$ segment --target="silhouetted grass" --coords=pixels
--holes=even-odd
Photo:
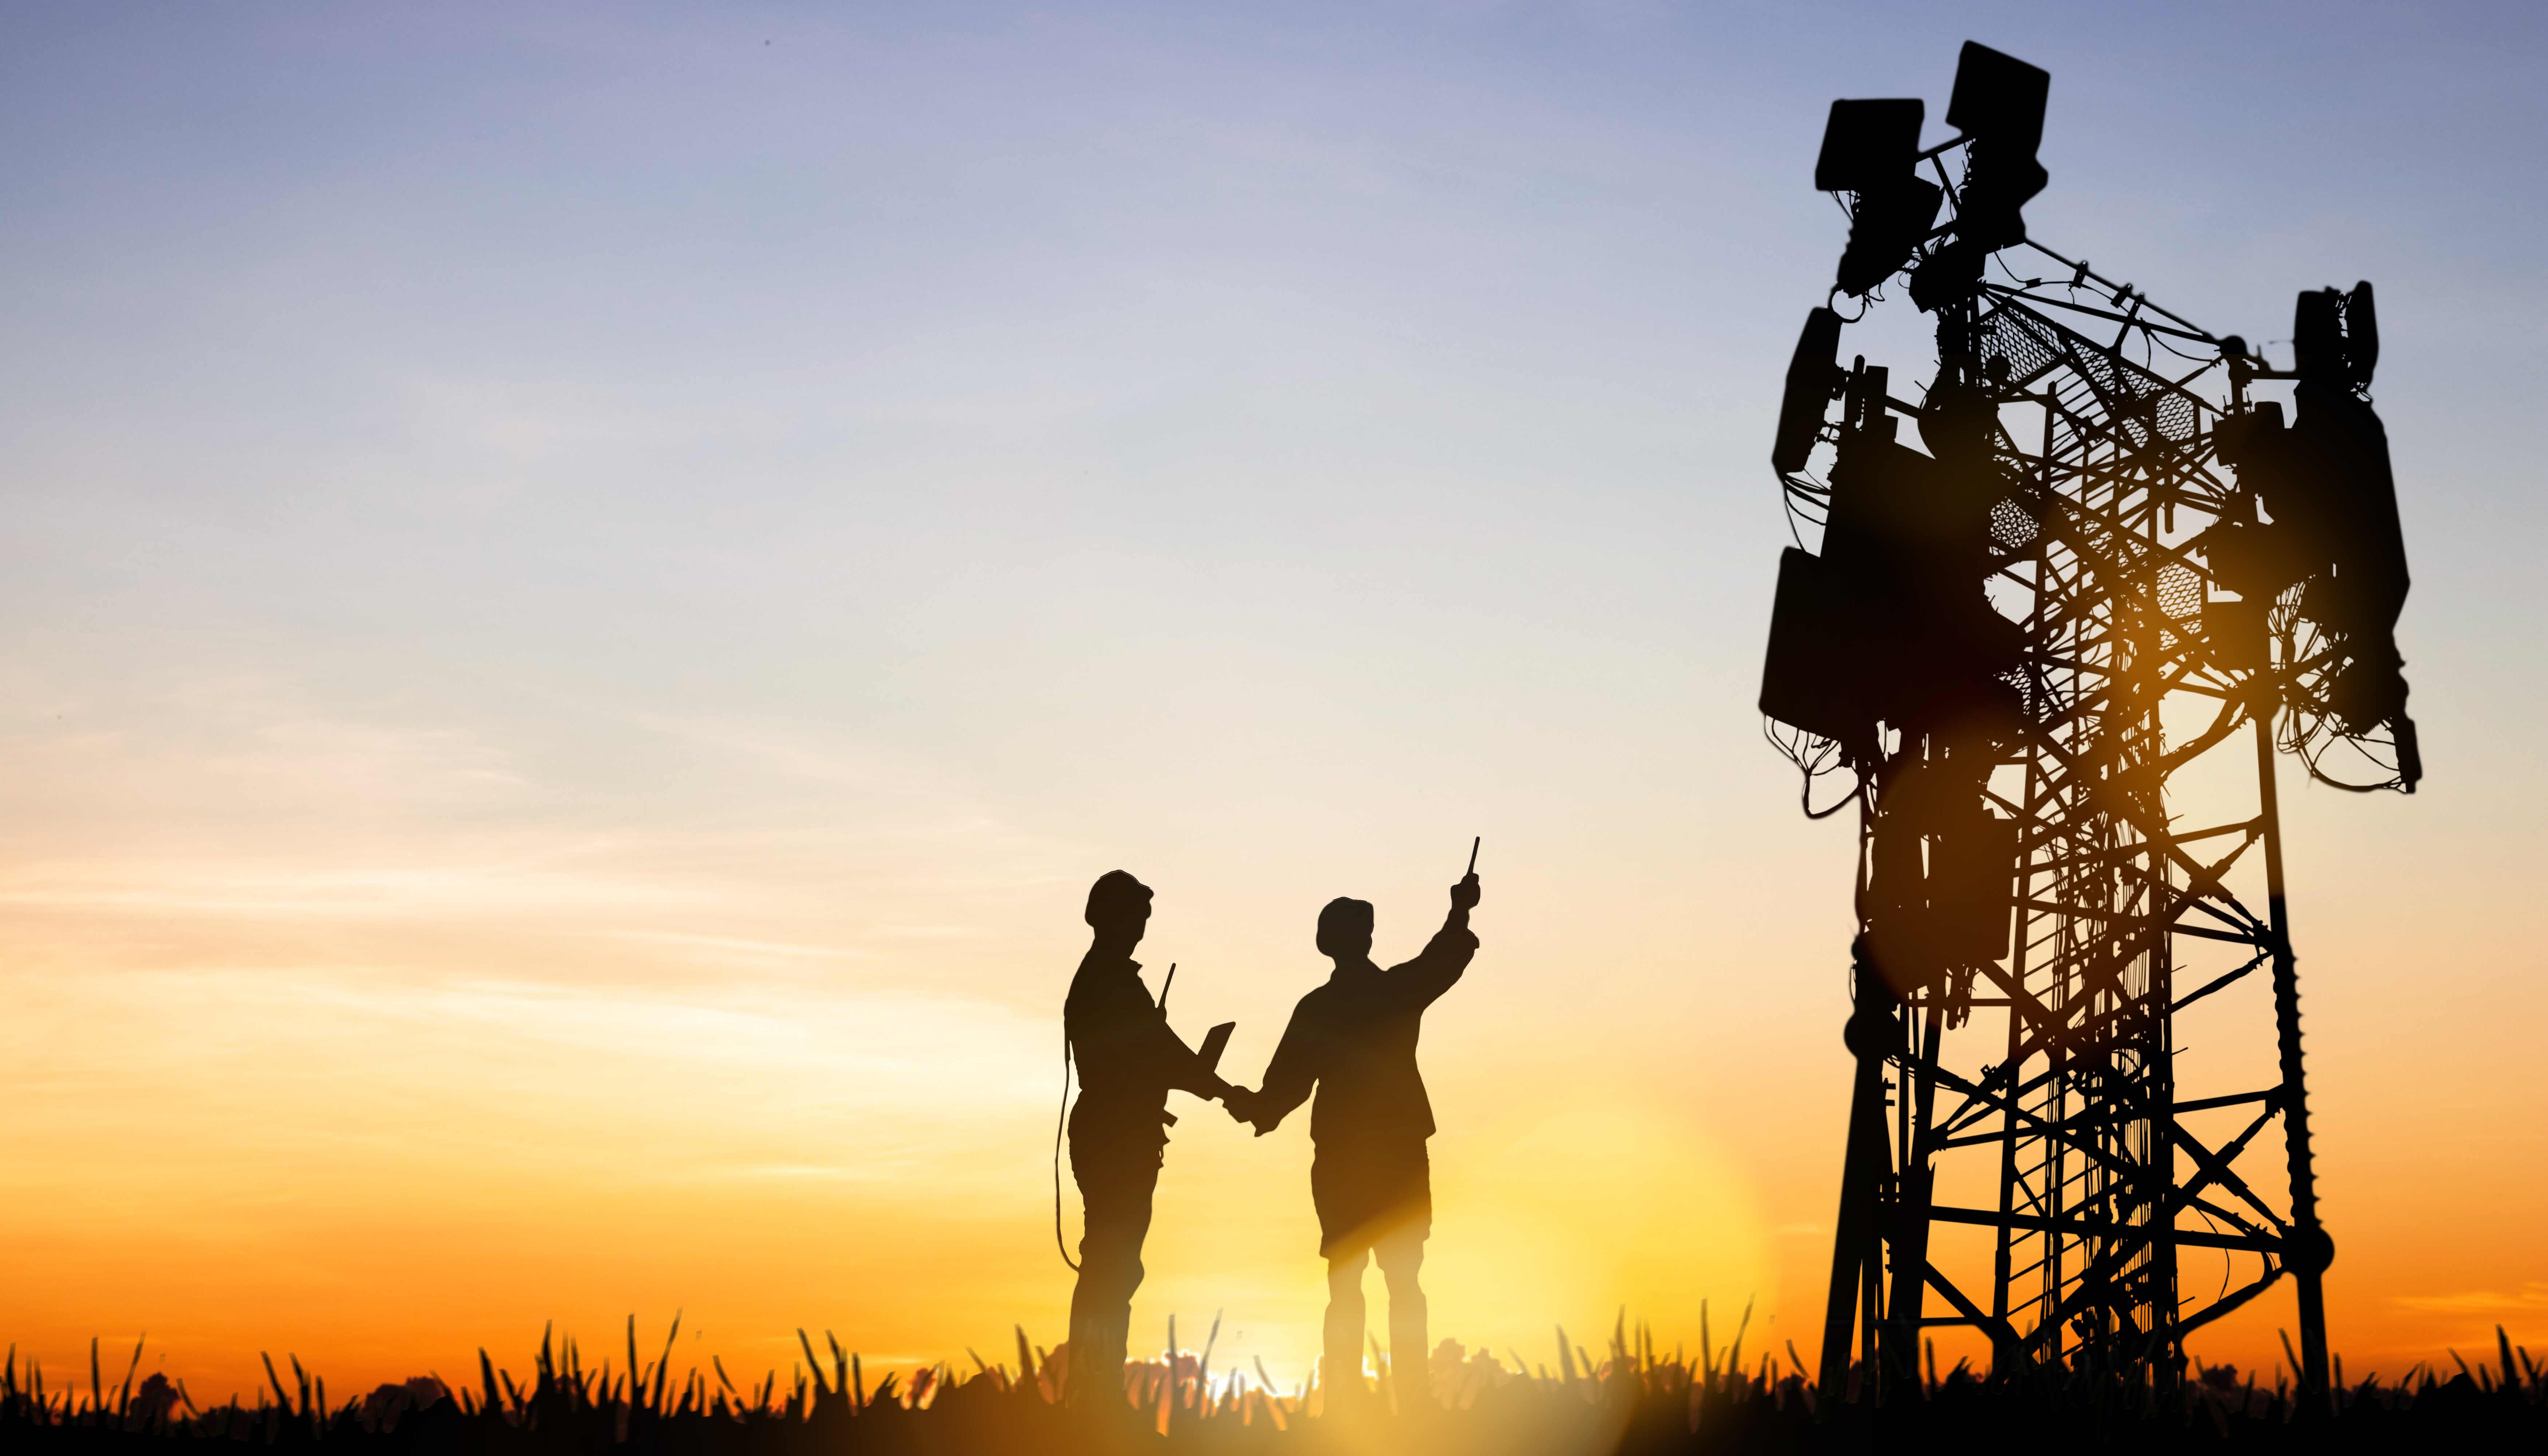
[[[290,1382],[267,1360],[271,1397],[198,1410],[182,1386],[155,1375],[136,1385],[139,1348],[120,1382],[105,1379],[93,1341],[86,1383],[60,1388],[11,1350],[0,1372],[0,1446],[10,1451],[148,1451],[222,1443],[442,1456],[626,1452],[631,1456],[787,1456],[840,1453],[986,1456],[1127,1447],[1166,1452],[1453,1452],[1495,1456],[1662,1456],[1666,1453],[1803,1453],[2022,1443],[2070,1450],[2548,1450],[2548,1378],[2499,1331],[2497,1358],[2447,1375],[2420,1366],[2393,1384],[2371,1379],[2317,1401],[2217,1368],[2175,1390],[2049,1372],[2014,1382],[1979,1379],[1963,1367],[1894,1380],[1879,1400],[1854,1375],[1847,1400],[1818,1401],[1795,1360],[1743,1366],[1741,1348],[1665,1357],[1622,1324],[1600,1362],[1559,1332],[1559,1373],[1518,1371],[1446,1341],[1428,1372],[1431,1399],[1394,1413],[1388,1379],[1330,1418],[1322,1396],[1210,1369],[1209,1352],[1130,1367],[1124,1402],[1102,1425],[1056,1403],[1060,1359],[1017,1336],[1017,1371],[973,1356],[969,1374],[947,1364],[868,1382],[862,1362],[828,1339],[821,1355],[800,1330],[805,1363],[738,1387],[719,1363],[670,1379],[669,1355],[644,1359],[631,1321],[624,1364],[588,1368],[575,1342],[543,1339],[533,1379],[519,1384],[481,1353],[474,1389],[422,1377],[339,1403],[293,1358]]]

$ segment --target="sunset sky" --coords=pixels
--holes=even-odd
[[[1427,1267],[1435,1333],[1552,1363],[1555,1324],[1594,1345],[1623,1306],[1672,1345],[1754,1305],[1752,1348],[1814,1347],[1841,1157],[1850,831],[1807,821],[1753,707],[1782,515],[1766,457],[1785,355],[1846,235],[1810,167],[1832,97],[1924,95],[1936,139],[1959,43],[1978,38],[2053,73],[2035,234],[2219,331],[2281,340],[2297,289],[2376,281],[2385,342],[2379,382],[2416,584],[2400,628],[2429,776],[2412,799],[2282,783],[2327,1228],[2331,1339],[2355,1379],[2512,1336],[2548,1347],[2547,952],[2541,460],[2548,307],[2548,17],[2534,6],[1386,4],[1249,6],[16,6],[0,37],[0,1340],[65,1367],[98,1335],[218,1399],[289,1350],[342,1390],[493,1356],[520,1369],[546,1320],[613,1350],[630,1313],[654,1343],[682,1310],[684,1358],[784,1371],[800,1324],[891,1365],[1060,1340],[1069,1286],[1050,1228],[1060,1006],[1089,880],[1120,865],[1159,892],[1144,961],[1186,1035],[1234,1018],[1227,1070],[1253,1081],[1293,1001],[1324,974],[1312,928],[1331,895],[1376,901],[1383,958],[1419,948],[1479,834],[1483,952],[1425,1025],[1439,1214]],[[1306,1373],[1323,1294],[1302,1118],[1265,1140],[1182,1097],[1134,1327],[1137,1353],[1227,1315],[1216,1364]],[[2198,1356],[2272,1367],[2282,1290],[2197,1340]]]

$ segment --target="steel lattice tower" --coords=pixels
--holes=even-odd
[[[1860,812],[1859,916],[1849,1041],[1858,1062],[1823,1356],[1826,1386],[1845,1380],[1855,1345],[1877,1369],[1908,1370],[1928,1327],[1969,1325],[1989,1338],[1998,1370],[2049,1365],[2168,1380],[2182,1367],[2185,1336],[2289,1279],[2296,1289],[2304,1381],[2323,1387],[2327,1355],[2319,1281],[2333,1252],[2318,1218],[2275,784],[2278,746],[2333,783],[2332,748],[2374,767],[2348,788],[2411,787],[2420,772],[2390,628],[2407,588],[2384,439],[2366,395],[2377,340],[2368,288],[2302,295],[2296,366],[2286,371],[2025,236],[2015,209],[2037,188],[2044,72],[1968,45],[1945,145],[1918,150],[1919,102],[1839,103],[1817,183],[1852,195],[1853,238],[1839,289],[1872,305],[1906,262],[1910,299],[1937,320],[1938,370],[1917,407],[1890,397],[1885,369],[1837,365],[1838,315],[1817,309],[1791,372],[1776,460],[1793,515],[1822,538],[1784,560],[1762,705],[1808,780],[1848,781]],[[2299,418],[2284,428],[2273,393],[2293,380]],[[1926,454],[1895,439],[1903,418],[1915,422]],[[2215,1054],[2190,1056],[2181,1028]]]

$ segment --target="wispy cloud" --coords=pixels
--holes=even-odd
[[[2548,1282],[2532,1281],[2510,1290],[2477,1290],[2438,1295],[2414,1295],[2393,1296],[2391,1302],[2400,1308],[2429,1313],[2463,1315],[2500,1315],[2548,1310]]]
[[[31,910],[165,915],[174,914],[245,917],[411,917],[470,911],[500,913],[538,909],[563,912],[714,904],[726,898],[718,886],[576,869],[571,861],[629,849],[625,842],[598,844],[579,836],[544,850],[481,859],[474,863],[350,864],[300,860],[257,864],[230,858],[95,860],[21,864],[0,874],[0,906]]]
[[[0,718],[0,917],[17,927],[22,959],[153,971],[253,965],[357,978],[375,968],[586,981],[597,974],[801,978],[838,966],[928,972],[989,956],[1017,932],[996,904],[1049,878],[1068,848],[1016,827],[928,761],[821,724],[727,715],[639,712],[568,694],[546,704],[551,717],[596,735],[559,738],[553,721],[468,726],[416,719],[259,674],[175,671],[159,682],[84,682],[70,662],[0,661],[0,687],[17,688],[18,710]],[[581,777],[599,744],[674,792],[612,798]]]
[[[1044,1062],[1058,1055],[1049,1027],[1013,1009],[976,999],[903,989],[762,992],[745,985],[720,994],[558,985],[539,981],[460,977],[415,982],[303,973],[242,973],[128,980],[121,996],[165,1007],[186,1002],[261,1022],[289,1013],[345,1038],[448,1037],[529,1064],[556,1064],[561,1053],[580,1053],[661,1068],[675,1078],[682,1067],[713,1068],[717,1076],[804,1088],[807,1099],[904,1112],[993,1098],[1043,1096]]]

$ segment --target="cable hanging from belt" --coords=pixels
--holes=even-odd
[[[1064,1077],[1056,1120],[1056,1129],[1052,1158],[1053,1202],[1053,1227],[1057,1250],[1066,1266],[1077,1274],[1081,1266],[1070,1258],[1063,1234],[1060,1165],[1063,1137],[1069,1103],[1072,1060],[1068,1030],[1065,1022],[1063,1044]]]

